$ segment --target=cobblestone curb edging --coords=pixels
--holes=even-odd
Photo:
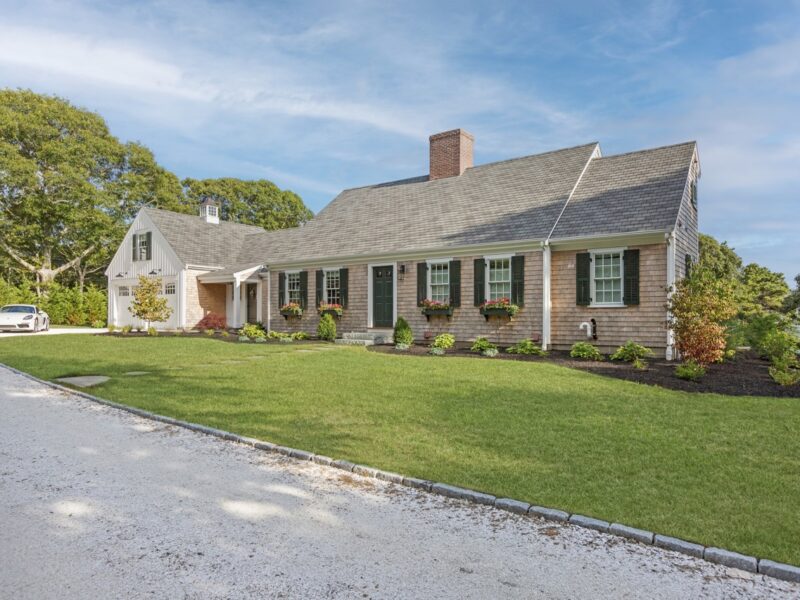
[[[303,450],[286,447],[202,425],[179,420],[111,401],[39,378],[4,364],[0,363],[3,368],[38,383],[85,399],[145,418],[249,446],[259,450],[273,452],[297,459],[335,468],[361,475],[399,484],[452,498],[489,506],[516,514],[528,515],[556,522],[567,523],[684,554],[718,564],[793,582],[800,582],[800,567],[745,555],[715,547],[708,547],[695,543],[616,523],[612,523],[587,516],[569,513],[561,510],[532,505],[515,499],[497,497],[486,493],[442,483],[408,477],[341,459],[337,460]]]

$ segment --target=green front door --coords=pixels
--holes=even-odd
[[[393,317],[393,266],[383,266],[381,267],[373,267],[373,271],[372,275],[373,281],[373,327],[386,327],[390,328],[394,326]]]

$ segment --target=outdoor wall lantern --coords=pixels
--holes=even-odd
[[[405,264],[400,264],[398,268],[398,270],[397,279],[401,281],[404,280],[405,270]]]

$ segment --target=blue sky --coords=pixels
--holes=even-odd
[[[58,94],[102,114],[120,139],[141,141],[155,152],[157,160],[180,176],[268,178],[299,193],[316,212],[344,188],[427,173],[427,135],[460,126],[476,135],[476,164],[598,140],[605,155],[697,139],[703,172],[700,186],[701,230],[729,241],[747,261],[756,261],[793,278],[800,265],[800,1],[712,2],[419,2],[192,2],[0,2],[0,85]]]

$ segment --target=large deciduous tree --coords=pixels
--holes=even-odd
[[[783,274],[774,272],[767,268],[751,262],[743,268],[741,279],[741,308],[744,313],[778,312],[783,308],[784,302],[790,291]]]
[[[271,230],[297,226],[309,220],[313,215],[296,193],[286,190],[282,190],[269,180],[255,180],[249,181],[232,178],[219,179],[183,179],[186,196],[192,201],[192,207],[207,198],[219,202],[222,219],[240,223],[255,225]]]

